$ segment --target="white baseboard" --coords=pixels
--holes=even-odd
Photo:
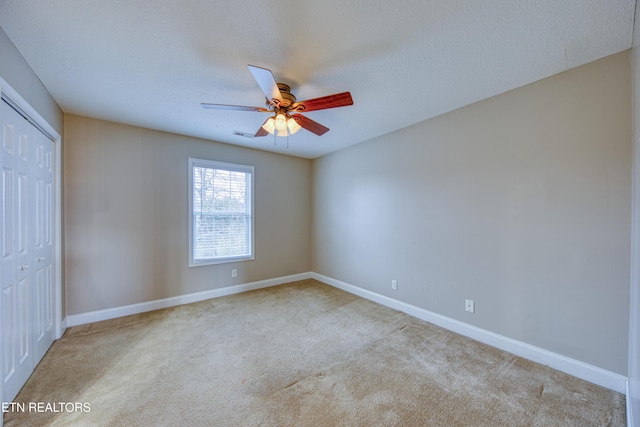
[[[64,325],[69,327],[106,320],[161,309],[205,300],[274,286],[311,278],[311,272],[303,273],[237,285],[162,299],[124,306],[100,310],[68,316],[63,321]]]
[[[482,329],[432,312],[346,283],[317,273],[311,273],[311,278],[380,304],[403,312],[412,316],[481,342],[524,358],[550,367],[576,377],[624,394],[626,390],[627,377],[608,371],[598,367],[509,338]]]

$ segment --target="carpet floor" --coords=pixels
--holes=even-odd
[[[4,426],[439,426],[625,426],[625,396],[513,355],[312,280],[308,280],[250,292],[71,328],[50,349],[14,401],[25,409],[4,413]]]

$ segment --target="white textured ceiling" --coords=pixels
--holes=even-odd
[[[65,112],[309,158],[314,158],[398,129],[631,47],[635,0],[361,0],[233,1],[211,0],[1,0],[0,25]],[[254,134],[267,116],[263,113],[201,109],[200,102],[264,106],[264,96],[247,68],[248,63],[270,69],[279,81],[289,84],[298,101],[350,90],[355,105],[305,114],[332,129],[320,137],[303,130],[289,138],[288,148],[285,138],[247,138],[233,135],[234,130]]]

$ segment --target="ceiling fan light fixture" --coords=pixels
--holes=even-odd
[[[292,135],[298,132],[302,128],[295,119],[283,113],[277,113],[276,116],[270,118],[266,120],[262,127],[266,131],[270,134],[275,134],[282,137]]]
[[[275,117],[275,128],[278,132],[278,135],[282,136],[286,136],[287,132],[287,119],[284,113],[278,113]]]
[[[287,120],[287,126],[289,131],[289,135],[293,135],[301,129],[301,127],[295,119],[291,117],[290,116]]]
[[[273,134],[275,130],[275,119],[272,117],[268,119],[267,120],[263,125],[262,128],[270,134]]]

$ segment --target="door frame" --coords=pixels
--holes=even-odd
[[[0,98],[6,98],[17,107],[27,116],[30,121],[46,133],[52,138],[54,145],[54,195],[55,199],[54,208],[54,309],[54,329],[55,339],[59,339],[66,328],[66,323],[63,318],[62,305],[62,267],[63,263],[62,242],[62,161],[61,157],[62,151],[62,139],[60,135],[27,101],[4,80],[0,76]],[[0,396],[3,396],[3,390],[0,388]],[[2,361],[2,355],[0,351],[0,364]],[[0,427],[2,424],[2,419],[0,416]],[[0,316],[0,325],[3,320]]]

